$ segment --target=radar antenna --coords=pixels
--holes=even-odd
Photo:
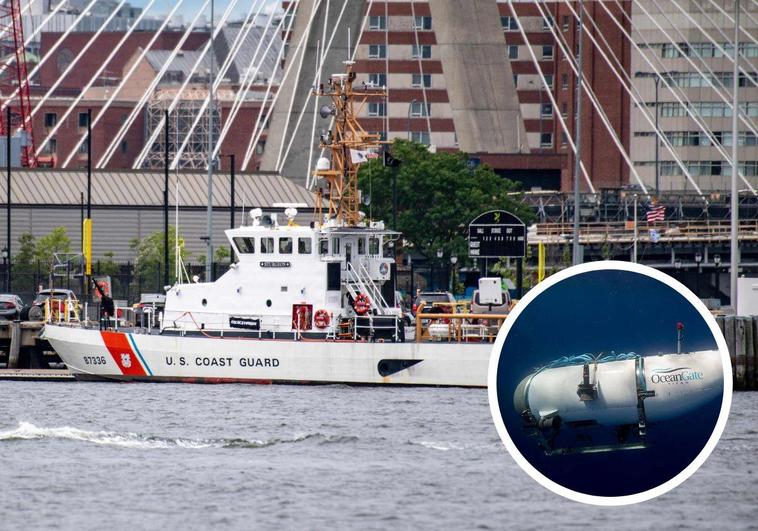
[[[330,97],[332,104],[321,106],[320,115],[324,118],[334,116],[332,132],[323,132],[320,137],[320,148],[330,150],[330,164],[318,164],[313,174],[316,179],[325,179],[328,189],[325,196],[328,206],[328,218],[340,221],[347,226],[356,226],[360,221],[359,205],[360,201],[357,180],[359,166],[367,158],[378,155],[372,150],[388,142],[382,141],[379,133],[367,133],[356,118],[368,102],[386,102],[386,91],[383,86],[379,91],[364,84],[362,90],[355,90],[353,86],[356,77],[352,63],[347,61],[346,73],[332,75],[326,85],[322,84],[313,92],[315,96]],[[323,220],[321,194],[317,199],[317,212],[319,220]]]

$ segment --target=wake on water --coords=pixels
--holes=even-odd
[[[319,443],[339,443],[355,441],[359,438],[352,436],[329,436],[319,433],[315,433],[300,435],[290,438],[274,438],[263,440],[236,438],[222,438],[200,439],[177,438],[143,435],[129,432],[97,431],[84,430],[68,426],[47,428],[21,421],[16,429],[5,431],[0,431],[0,442],[25,440],[52,439],[79,441],[95,444],[137,449],[157,449],[180,448],[194,449],[217,448],[263,448],[275,445],[311,441]]]

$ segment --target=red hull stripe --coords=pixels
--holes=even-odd
[[[105,345],[123,375],[134,376],[145,376],[146,373],[137,356],[133,351],[126,334],[108,331],[101,331],[101,335]]]

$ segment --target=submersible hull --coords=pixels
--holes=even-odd
[[[599,425],[610,426],[639,425],[642,429],[646,423],[665,421],[692,412],[720,395],[723,390],[723,371],[720,353],[716,349],[689,353],[648,356],[598,363],[580,363],[541,369],[522,379],[514,394],[514,407],[530,425],[556,429],[561,425]]]

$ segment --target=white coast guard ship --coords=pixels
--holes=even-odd
[[[346,74],[335,75],[316,94],[332,98],[333,130],[321,137],[321,145],[331,153],[331,158],[319,160],[315,174],[327,190],[317,194],[317,219],[307,227],[295,224],[296,211],[288,208],[286,220],[253,209],[252,224],[225,231],[237,259],[229,271],[213,283],[178,283],[168,290],[159,330],[152,332],[136,329],[104,331],[87,324],[50,323],[45,326],[44,335],[77,379],[97,379],[204,382],[277,382],[470,386],[485,387],[491,344],[505,315],[478,315],[437,308],[442,313],[430,314],[420,308],[413,324],[396,305],[392,275],[394,258],[384,257],[385,245],[398,236],[379,222],[368,222],[358,210],[357,165],[350,150],[363,152],[380,146],[379,136],[366,133],[355,118],[354,101],[384,96],[383,91],[353,89],[354,74],[349,64]]]

